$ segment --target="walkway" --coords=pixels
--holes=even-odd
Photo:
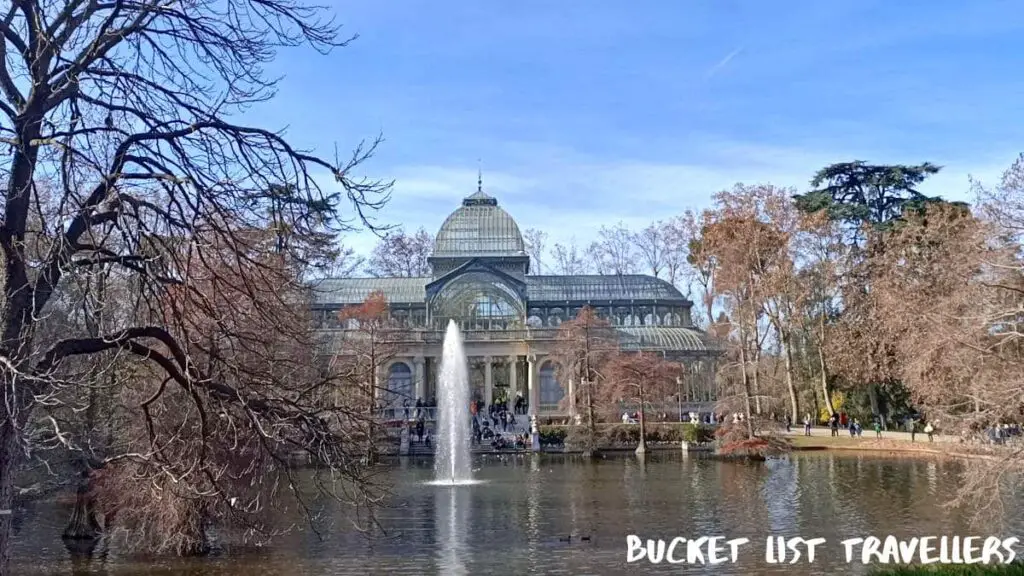
[[[896,440],[911,441],[911,435],[909,432],[899,431],[886,431],[882,430],[882,440]],[[942,435],[937,433],[934,436],[934,443],[943,442],[959,443],[960,439],[959,436]],[[829,427],[812,427],[811,436],[816,437],[831,437],[831,432]],[[804,431],[802,426],[793,426],[792,431],[787,433],[784,428],[780,431],[783,435],[794,436],[804,436]],[[870,428],[864,428],[863,433],[860,439],[865,440],[875,440],[876,438],[874,430]],[[927,434],[921,432],[917,432],[915,440],[916,443],[929,443]],[[848,428],[839,428],[839,438],[851,439]]]

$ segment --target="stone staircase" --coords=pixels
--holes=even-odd
[[[497,436],[503,437],[509,445],[514,445],[516,436],[529,433],[529,415],[517,415],[515,424],[509,426],[507,430],[503,430],[500,424],[495,428],[491,420],[490,426]],[[435,452],[437,437],[434,431],[435,422],[427,422],[426,430],[430,432],[431,445],[427,446],[423,443],[414,441],[416,436],[410,438],[408,456],[432,456]],[[482,440],[481,444],[472,448],[474,452],[492,452],[491,443],[494,438]]]

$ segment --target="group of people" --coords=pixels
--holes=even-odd
[[[413,443],[418,442],[429,448],[431,445],[431,441],[430,432],[426,428],[425,420],[421,415],[415,420],[415,424],[411,421],[409,422],[410,432],[410,439]],[[414,438],[417,440],[412,440]]]
[[[506,447],[508,443],[497,431],[506,432],[515,431],[517,423],[516,414],[522,409],[521,396],[517,396],[516,401],[513,405],[513,410],[509,412],[507,399],[487,405],[482,401],[473,401],[470,406],[473,443],[478,445],[488,439],[498,449]],[[526,445],[525,438],[521,442]]]
[[[1003,423],[990,426],[985,429],[985,433],[991,443],[996,444],[1006,444],[1008,440],[1014,437],[1018,437],[1022,435],[1022,428],[1020,424],[1013,424]]]

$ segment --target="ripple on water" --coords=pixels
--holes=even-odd
[[[440,487],[453,487],[472,486],[486,484],[486,480],[471,479],[469,480],[436,480],[424,482],[424,485]]]

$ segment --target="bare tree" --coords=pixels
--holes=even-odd
[[[689,243],[684,218],[679,215],[666,221],[661,224],[664,241],[663,261],[667,281],[679,288],[686,294],[690,294],[690,279],[686,272]]]
[[[407,234],[400,228],[390,232],[382,238],[374,248],[368,264],[369,272],[376,277],[419,277],[428,276],[431,270],[428,260],[432,250],[434,239],[422,226],[416,233],[411,235]]]
[[[651,275],[660,278],[660,275],[667,266],[669,260],[668,256],[666,223],[660,221],[649,225],[639,232],[633,235],[635,245],[644,265]]]
[[[261,73],[281,47],[309,44],[323,51],[342,44],[333,25],[320,21],[321,11],[282,0],[197,1],[184,4],[23,0],[1,10],[0,139],[10,147],[0,171],[6,180],[0,237],[4,266],[0,358],[4,400],[0,411],[0,510],[12,509],[14,475],[44,428],[54,429],[49,415],[59,390],[75,383],[65,377],[77,358],[117,351],[140,364],[125,400],[149,447],[134,445],[105,457],[112,478],[148,478],[187,506],[181,533],[192,535],[209,517],[244,518],[247,526],[260,529],[250,518],[267,507],[267,495],[253,492],[276,483],[265,476],[291,474],[279,461],[288,450],[303,450],[343,482],[317,485],[338,500],[365,501],[364,477],[336,436],[294,386],[318,388],[325,379],[305,370],[281,377],[295,359],[278,357],[310,350],[299,271],[319,255],[307,250],[312,232],[335,234],[361,221],[387,200],[388,185],[353,178],[354,170],[375,148],[361,146],[345,161],[330,161],[295,148],[276,131],[238,122],[248,105],[272,98],[275,84]],[[99,337],[67,332],[51,339],[46,326],[75,273],[100,266],[114,266],[150,312],[124,318]],[[5,573],[9,557],[12,515],[0,514],[0,573]],[[267,332],[266,317],[282,328],[273,346],[247,326]],[[334,180],[339,193],[322,190],[313,176],[317,171]],[[275,223],[288,223],[272,233],[304,240],[289,244],[265,237]],[[209,345],[212,327],[217,326],[227,351]],[[232,299],[210,297],[213,285]],[[184,538],[181,551],[193,550],[193,538]],[[341,221],[345,204],[356,217]],[[246,354],[240,346],[257,341]],[[55,429],[51,438],[67,438]]]
[[[339,242],[336,253],[330,260],[324,270],[324,275],[336,278],[347,278],[355,276],[365,265],[365,258],[356,253],[354,249]]]
[[[578,275],[587,273],[590,267],[586,264],[584,252],[578,248],[575,238],[571,238],[568,244],[557,243],[552,247],[551,254],[554,264],[553,273],[563,275]]]
[[[592,259],[598,274],[612,274],[619,275],[636,273],[638,257],[632,232],[621,222],[612,227],[601,227],[598,234],[598,239],[588,247],[588,257]]]
[[[534,275],[539,275],[544,273],[544,268],[543,264],[546,242],[548,237],[547,233],[531,227],[523,232],[523,237],[527,254],[531,259],[530,273]]]
[[[715,284],[717,265],[714,255],[706,244],[703,239],[706,229],[711,223],[712,214],[707,211],[698,214],[688,210],[681,218],[676,221],[673,229],[677,235],[674,244],[686,246],[686,255],[689,273],[701,289],[701,302],[703,306],[703,314],[709,326],[713,324],[716,293]]]

